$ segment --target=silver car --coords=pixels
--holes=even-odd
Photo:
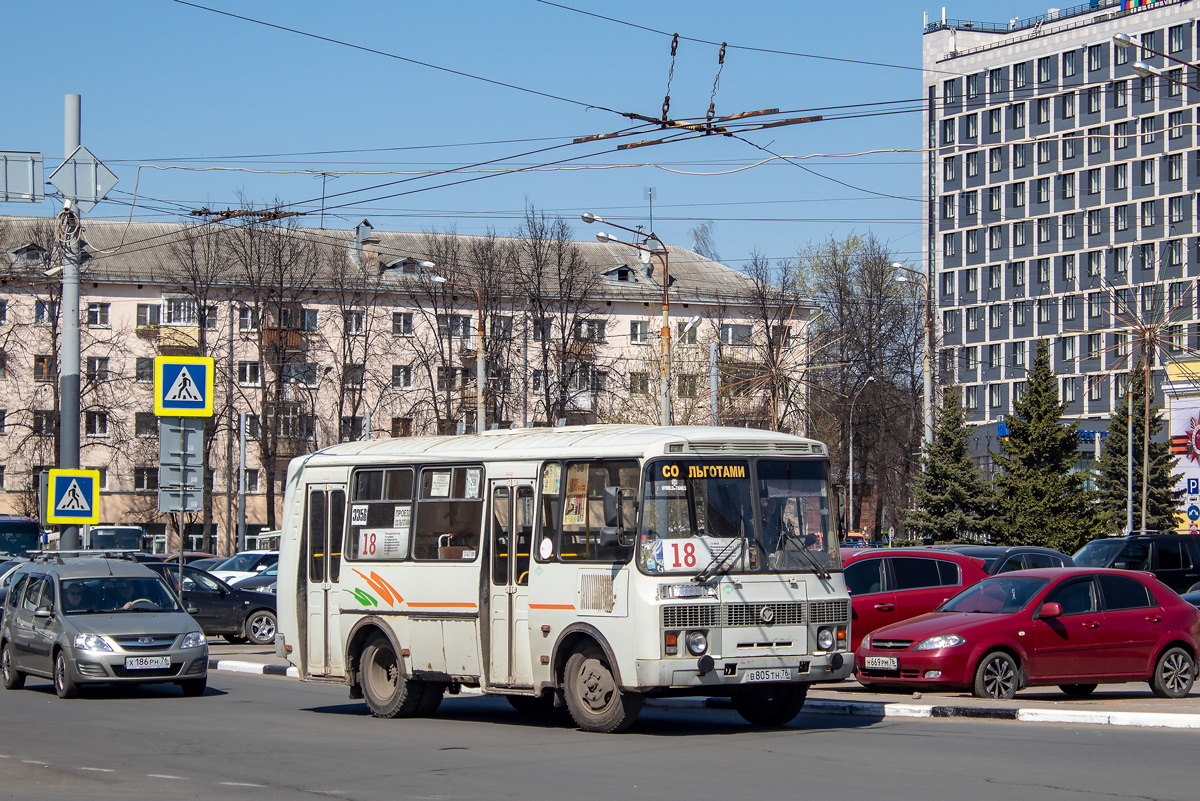
[[[17,567],[6,600],[0,632],[0,671],[5,689],[20,689],[29,675],[51,679],[59,698],[76,697],[82,683],[130,684],[175,682],[187,696],[203,695],[207,684],[208,650],[205,634],[156,574],[137,562],[114,558],[62,558],[51,555]]]

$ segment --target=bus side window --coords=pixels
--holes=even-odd
[[[638,462],[630,460],[597,460],[599,461],[567,463],[565,471],[564,492],[565,498],[560,519],[558,556],[564,560],[577,560],[615,562],[627,561],[632,554],[632,546],[612,545],[600,546],[600,533],[605,524],[603,509],[604,489],[611,486],[623,487],[636,497],[638,478]]]
[[[479,554],[480,530],[483,519],[482,467],[435,467],[422,470],[413,541],[413,558],[423,560],[473,561]]]

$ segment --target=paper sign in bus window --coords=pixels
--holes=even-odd
[[[394,520],[393,524],[395,528],[402,529],[405,534],[407,534],[411,519],[411,506],[406,504],[396,506],[394,510]]]
[[[358,539],[359,547],[357,557],[361,559],[402,559],[407,555],[409,538],[407,530],[403,532],[385,529],[375,529],[368,528],[360,530]]]
[[[467,469],[466,474],[465,492],[464,497],[468,499],[475,499],[480,497],[480,484],[481,470],[477,469]]]
[[[368,505],[351,505],[351,519],[350,521],[352,526],[363,526],[367,524],[368,520]]]
[[[436,472],[431,475],[430,492],[430,497],[449,497],[451,482],[451,473],[448,471],[444,472]]]

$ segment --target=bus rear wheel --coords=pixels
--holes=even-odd
[[[372,638],[361,653],[359,675],[365,701],[374,716],[382,718],[411,717],[418,713],[423,696],[421,683],[407,680],[402,675],[401,666],[391,642],[382,635]]]
[[[735,710],[751,725],[763,727],[781,727],[792,721],[800,712],[806,699],[809,684],[778,684],[743,689],[736,692],[731,699]]]
[[[575,722],[582,730],[601,733],[621,732],[634,724],[644,701],[642,694],[622,692],[602,651],[594,646],[574,652],[567,661],[564,674],[565,698],[568,709]]]

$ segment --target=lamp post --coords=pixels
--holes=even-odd
[[[483,315],[482,296],[476,287],[453,282],[440,275],[431,275],[430,281],[473,291],[476,297],[478,314],[476,330],[477,334],[476,373],[476,433],[481,434],[486,428],[485,398],[484,393],[486,369],[485,365]],[[435,266],[430,263],[430,267]]]
[[[922,278],[921,286],[924,293],[924,339],[922,371],[923,375],[924,409],[924,441],[927,453],[933,441],[933,386],[932,375],[933,341],[931,286],[930,275],[895,262],[891,265],[895,268]]]
[[[647,241],[657,242],[657,248],[649,248],[644,245],[620,240],[602,231],[597,233],[596,237],[599,242],[619,244],[639,250],[661,258],[663,269],[662,284],[663,288],[660,367],[661,407],[660,413],[663,425],[672,425],[670,360],[671,362],[671,340],[669,314],[669,275],[668,252],[664,243],[652,232],[648,234],[617,224],[609,222],[607,224],[638,236],[644,236]],[[590,213],[584,213],[580,216],[584,223],[605,222],[602,218]]]
[[[875,380],[874,375],[867,377],[862,386],[853,396],[850,415],[849,434],[849,490],[847,534],[853,530],[854,516],[854,436],[853,432],[854,408],[858,397],[868,384]]]

